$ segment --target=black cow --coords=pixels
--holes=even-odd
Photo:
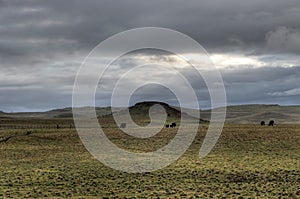
[[[268,127],[269,126],[274,126],[274,122],[275,124],[274,120],[273,120],[269,121]]]
[[[176,127],[176,123],[172,123],[170,126],[171,128]]]
[[[265,121],[261,121],[260,124],[261,126],[265,126]]]
[[[168,124],[166,124],[166,128],[169,128],[170,125]]]

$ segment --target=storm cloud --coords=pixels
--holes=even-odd
[[[46,1],[28,0],[24,1],[10,0],[0,0],[0,110],[13,111],[47,110],[47,109],[71,106],[72,102],[72,89],[77,71],[85,57],[98,43],[115,34],[129,29],[148,26],[170,28],[181,32],[191,37],[201,44],[208,52],[223,76],[229,104],[261,103],[291,104],[299,104],[298,100],[300,96],[299,88],[300,62],[300,2],[296,0],[261,0],[247,1],[233,0],[191,1],[185,2],[177,0],[147,1],[129,0],[123,1],[95,0],[79,1],[81,0],[62,1],[56,0]],[[130,66],[143,61],[156,60],[173,63],[172,56],[152,52],[143,54],[149,58],[141,60],[137,56],[125,58],[118,62],[104,81],[103,86],[109,87],[110,83],[115,81],[120,74]],[[171,103],[175,101],[174,96],[167,91],[163,92],[161,88],[151,86],[137,92],[133,101],[148,99],[150,94],[152,99],[161,99]],[[191,81],[198,92],[199,100],[203,100],[203,108],[209,107],[209,96],[204,83],[196,77],[191,77]],[[108,106],[110,97],[109,89],[103,92],[100,87],[97,94],[98,106]],[[188,69],[182,69],[185,73],[188,77]],[[166,93],[163,97],[160,93]]]

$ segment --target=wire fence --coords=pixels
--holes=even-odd
[[[71,129],[75,128],[74,124],[68,124],[70,125],[63,124],[65,125],[57,124],[35,124],[25,125],[7,124],[0,124],[0,129]]]

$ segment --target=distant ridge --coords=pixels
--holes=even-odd
[[[170,106],[166,103],[162,102],[150,101],[143,101],[145,102],[140,102],[130,107],[129,108],[129,112],[132,114],[144,114],[149,112],[150,107],[152,107],[154,105],[161,105],[165,110],[168,115],[168,116],[173,117],[179,117],[181,116],[181,112],[178,110]]]
[[[281,106],[277,104],[270,104],[264,105],[266,104],[249,104],[245,105],[227,106],[226,123],[234,123],[241,124],[254,123],[258,123],[263,120],[264,121],[275,120],[276,123],[300,123],[300,106]],[[211,118],[210,117],[211,110],[201,111],[201,117],[205,119]],[[216,108],[215,111],[218,111],[218,108]]]
[[[41,112],[23,112],[7,113],[0,111],[0,117],[23,118],[31,118],[50,119],[56,118],[58,119],[63,118],[67,118],[71,119],[73,118],[72,107],[65,107],[67,108],[55,109],[49,111]],[[95,108],[96,110],[97,116],[101,116],[109,114],[111,114],[111,108],[109,107],[97,107]],[[94,109],[93,107],[89,107],[92,109]],[[82,108],[77,108],[80,109]]]
[[[145,124],[145,125],[150,123],[150,119],[149,114],[150,108],[154,106],[154,105],[158,105],[162,106],[164,110],[160,109],[155,110],[153,111],[157,111],[156,114],[167,114],[167,123],[170,122],[179,122],[181,118],[181,116],[185,117],[187,119],[193,119],[193,121],[197,120],[200,122],[210,122],[205,120],[193,117],[177,109],[181,109],[179,107],[175,108],[167,104],[167,103],[155,101],[146,101],[142,102],[139,102],[132,106],[128,108],[131,117],[136,123],[141,125]],[[117,112],[104,116],[105,117],[110,117],[111,121],[113,114],[120,114],[118,115],[127,114],[128,113],[124,110],[120,110],[122,111]],[[108,119],[105,121],[109,121],[109,118],[105,118]]]
[[[229,123],[236,123],[240,124],[253,123],[258,123],[262,120],[267,121],[273,119],[277,123],[300,123],[300,106],[295,105],[293,106],[281,106],[277,104],[247,104],[245,105],[236,105],[227,107],[226,122]],[[6,113],[0,110],[0,117],[17,118],[35,118],[48,119],[54,118],[58,119],[63,118],[68,118],[72,119],[72,107],[67,107],[69,108],[56,109],[44,112],[38,112]],[[171,117],[179,118],[181,114],[179,107],[171,106],[163,102],[150,101],[146,101],[137,103],[129,108],[130,113],[137,116],[142,115],[148,115],[149,108],[155,104],[163,106],[167,113]],[[107,115],[111,115],[111,107],[96,107],[97,116],[100,117]],[[201,119],[208,121],[210,120],[210,116],[211,110],[201,110]],[[182,112],[185,112],[186,108],[182,108]],[[217,108],[213,110],[217,111],[221,109]],[[188,109],[190,111],[194,111],[189,109]]]

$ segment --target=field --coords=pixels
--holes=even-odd
[[[75,129],[64,128],[60,129],[0,129],[0,198],[42,198],[46,197],[57,198],[106,198],[225,198],[300,198],[300,125],[286,124],[279,124],[273,127],[266,126],[262,127],[254,124],[226,124],[219,142],[208,156],[202,159],[198,158],[199,149],[206,132],[208,124],[202,124],[195,140],[186,153],[176,162],[164,169],[149,173],[137,174],[125,173],[108,168],[91,156],[84,147],[78,137]],[[176,128],[170,129],[164,128],[160,135],[148,140],[132,139],[121,132],[116,128],[110,127],[105,130],[109,138],[119,146],[134,151],[149,151],[157,149],[167,143],[176,132]]]

